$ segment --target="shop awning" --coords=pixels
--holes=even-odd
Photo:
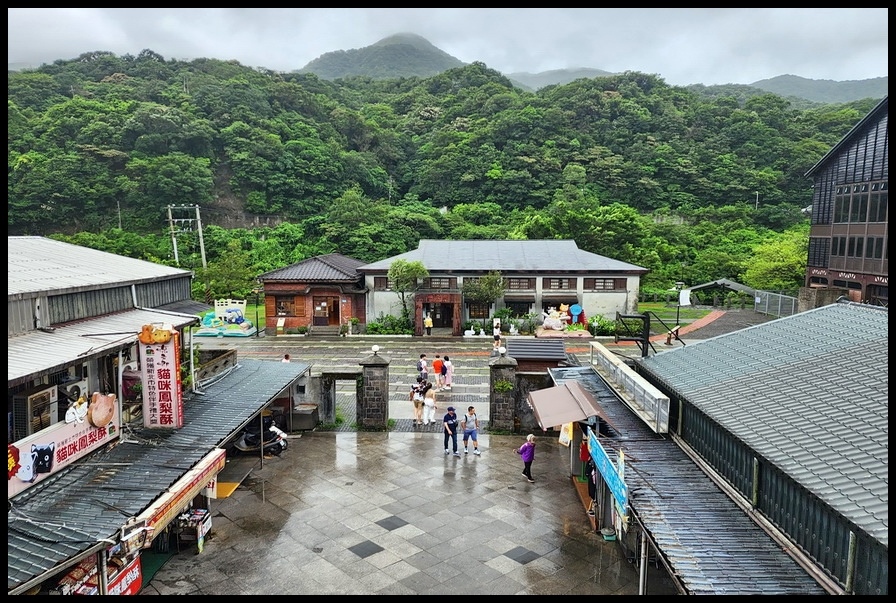
[[[558,427],[566,423],[582,421],[587,421],[593,417],[598,416],[608,423],[608,413],[602,408],[593,395],[582,387],[578,382],[572,381],[560,385],[540,390],[530,392],[528,396],[528,403],[533,410],[539,425],[544,429]]]
[[[535,294],[505,294],[504,297],[505,302],[518,302],[535,303]]]

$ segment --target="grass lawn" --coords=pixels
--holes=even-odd
[[[650,312],[668,324],[674,324],[677,316],[683,322],[691,322],[707,315],[711,312],[711,309],[697,308],[690,306],[683,306],[669,305],[663,302],[640,302],[638,305],[638,312],[643,313]]]

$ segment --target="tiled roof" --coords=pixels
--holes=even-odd
[[[258,279],[263,282],[280,281],[305,282],[309,283],[318,282],[337,282],[341,281],[353,283],[359,280],[360,276],[358,269],[365,262],[336,253],[313,257],[291,265],[262,274]]]
[[[137,516],[211,451],[240,432],[255,413],[277,397],[284,388],[310,369],[310,365],[298,362],[286,363],[247,359],[239,361],[234,371],[206,389],[203,395],[188,394],[185,399],[185,426],[178,430],[139,430],[136,440],[108,447],[36,484],[10,501],[8,513],[8,589],[13,589],[92,549],[103,539],[117,540],[117,534],[128,518]]]
[[[853,303],[836,303],[695,343],[650,357],[638,359],[639,369],[699,409],[785,473],[880,542],[888,547],[888,309]]]
[[[760,595],[825,595],[818,583],[717,486],[685,453],[673,440],[655,433],[640,420],[591,366],[553,368],[549,371],[556,385],[575,381],[594,396],[612,427],[613,437],[600,437],[601,444],[612,455],[625,452],[625,482],[628,487],[628,500],[633,513],[658,545],[668,563],[669,571],[691,595],[755,594]]]
[[[29,236],[9,236],[8,241],[8,295],[37,293],[51,291],[55,294],[77,289],[110,287],[170,278],[178,278],[189,275],[190,271],[118,255],[43,237]]]
[[[429,272],[486,272],[491,271],[532,273],[537,272],[553,273],[564,272],[603,272],[644,274],[648,269],[581,250],[573,240],[420,240],[417,249],[376,262],[361,266],[360,271],[388,271],[389,266],[396,260],[421,261]]]

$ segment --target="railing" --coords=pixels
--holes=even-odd
[[[755,290],[754,310],[760,313],[780,317],[789,316],[798,313],[798,300],[794,297],[765,291]]]

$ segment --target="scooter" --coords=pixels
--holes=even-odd
[[[255,420],[248,425],[241,436],[234,445],[234,449],[242,453],[258,452],[261,447],[263,454],[278,456],[288,448],[287,433],[278,426],[274,416],[270,411],[264,411],[262,415],[262,424]]]

